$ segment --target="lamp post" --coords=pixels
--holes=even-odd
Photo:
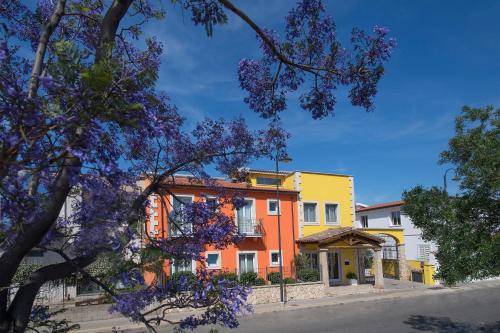
[[[276,151],[276,156],[275,160],[276,164],[275,166],[276,176],[277,181],[276,182],[276,187],[277,209],[278,235],[278,250],[279,262],[280,284],[280,301],[283,305],[285,302],[284,296],[283,273],[282,252],[281,239],[280,210],[280,194],[279,187],[280,183],[279,172],[279,162],[289,163],[292,160],[287,156],[280,158],[279,155],[279,148]]]

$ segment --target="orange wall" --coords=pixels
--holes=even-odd
[[[271,266],[270,259],[270,251],[278,250],[278,228],[276,215],[268,215],[267,210],[267,199],[275,199],[277,194],[273,191],[256,191],[248,190],[244,198],[251,198],[255,199],[255,206],[256,220],[261,220],[263,232],[261,237],[247,237],[241,242],[220,251],[221,255],[221,269],[236,273],[238,256],[238,251],[255,251],[257,254],[257,266],[260,276],[265,277],[267,267]],[[293,240],[298,238],[297,195],[294,193],[280,193],[281,205],[281,237],[284,272],[284,277],[290,276],[289,272],[293,264],[294,254],[298,254],[298,248]],[[166,211],[162,207],[158,196],[156,200],[158,205],[157,228],[158,232],[157,237],[168,236],[168,225]],[[187,188],[172,189],[173,194],[186,195],[194,195],[194,201],[202,200],[199,193],[210,194],[208,191],[196,188],[191,189]],[[230,206],[226,206],[221,209],[225,214],[234,218],[235,213]],[[164,267],[165,273],[169,274],[169,266],[167,262]],[[216,251],[212,246],[207,246],[205,251]],[[151,281],[153,276],[146,274],[146,281]],[[268,271],[278,271],[278,267],[272,267],[267,270]],[[149,232],[149,219],[146,226]]]

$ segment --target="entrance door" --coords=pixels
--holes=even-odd
[[[328,261],[328,265],[329,281],[330,285],[340,284],[342,280],[341,269],[340,263],[341,263],[340,253],[336,251],[334,252],[328,252],[328,256],[327,257]]]

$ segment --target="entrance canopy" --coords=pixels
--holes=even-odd
[[[384,239],[362,231],[348,227],[336,228],[329,229],[313,234],[300,238],[297,242],[300,244],[312,244],[317,245],[320,247],[328,247],[329,245],[340,246],[340,245],[347,246],[362,246],[381,247],[384,242]]]

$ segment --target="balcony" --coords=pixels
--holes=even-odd
[[[262,226],[260,221],[255,219],[256,218],[248,218],[244,217],[246,218],[239,218],[238,221],[238,229],[239,233],[246,236],[247,237],[262,237]]]

